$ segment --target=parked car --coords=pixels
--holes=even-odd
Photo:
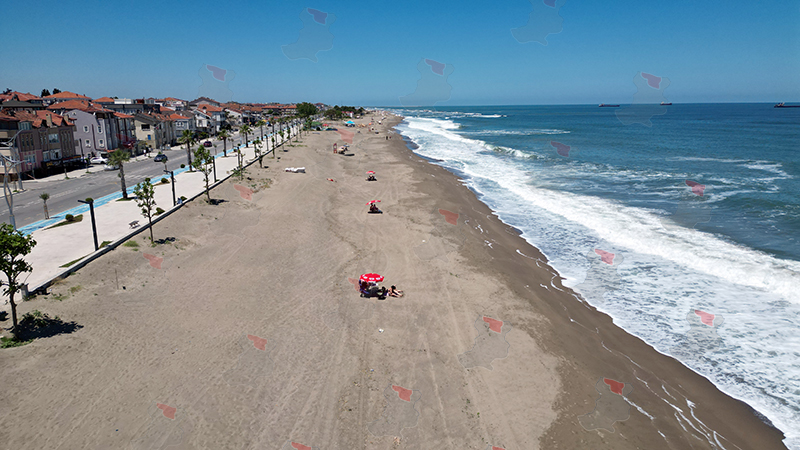
[[[119,170],[119,166],[117,165],[108,165],[108,164],[104,166],[104,170],[108,171]]]
[[[210,141],[206,141],[202,144],[206,147],[211,147],[212,145],[212,143]]]
[[[166,162],[168,161],[168,157],[164,154],[162,153],[158,153],[154,158],[154,162]]]
[[[96,165],[103,165],[108,163],[108,159],[101,157],[95,157],[90,160],[90,162],[91,164]]]

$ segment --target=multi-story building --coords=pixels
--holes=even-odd
[[[91,101],[91,98],[80,94],[73,93],[73,92],[64,91],[56,94],[49,95],[42,98],[44,105],[47,106],[60,102],[72,100],[85,101]]]
[[[53,112],[41,110],[5,110],[0,110],[0,140],[13,142],[11,153],[13,158],[23,161],[20,172],[25,173],[32,173],[36,176],[43,176],[66,170],[73,166],[80,165],[81,155],[76,152],[76,143],[73,137],[74,126],[70,120]]]
[[[159,114],[135,114],[133,118],[135,126],[135,134],[138,141],[143,141],[150,150],[159,150],[167,146],[176,144],[175,124],[174,120],[166,116]]]

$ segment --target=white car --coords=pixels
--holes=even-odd
[[[119,166],[117,165],[105,165],[103,170],[108,171],[119,170]]]
[[[91,164],[96,165],[104,165],[108,163],[108,159],[101,157],[95,157],[90,160],[90,162]]]

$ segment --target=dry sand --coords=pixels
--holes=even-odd
[[[43,338],[20,348],[0,350],[0,440],[3,448],[26,449],[128,448],[219,449],[435,449],[635,448],[748,449],[782,448],[780,433],[759,421],[747,406],[720,393],[711,383],[614,326],[609,318],[583,303],[564,288],[539,252],[503,223],[450,173],[415,156],[395,133],[386,141],[386,132],[397,120],[384,120],[377,135],[356,127],[350,156],[332,155],[332,142],[343,143],[338,132],[311,133],[263,169],[251,165],[246,181],[225,183],[211,193],[219,205],[195,201],[155,226],[155,237],[176,239],[151,249],[141,233],[138,248],[120,247],[55,286],[52,294],[21,304],[21,312],[38,309],[81,326],[77,331]],[[404,298],[361,299],[351,280],[366,272],[377,272],[406,292]],[[367,215],[366,201],[381,199],[382,215]],[[306,166],[306,174],[285,173],[282,168]],[[366,170],[377,170],[378,182],[365,182]],[[248,188],[258,188],[248,201]]]

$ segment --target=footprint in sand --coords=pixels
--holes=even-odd
[[[479,333],[475,340],[473,348],[466,352],[458,355],[459,362],[467,369],[475,367],[484,367],[490,370],[493,369],[491,363],[496,359],[501,359],[507,356],[510,345],[506,339],[507,334],[511,331],[511,325],[506,322],[485,316],[480,316],[475,322],[475,327]]]

